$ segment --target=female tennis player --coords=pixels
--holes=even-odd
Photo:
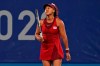
[[[40,22],[41,27],[41,31],[40,32],[40,28],[38,26],[36,29],[35,36],[37,40],[41,42],[40,56],[40,60],[42,60],[43,66],[52,66],[50,65],[57,66],[61,66],[62,62],[62,60],[64,57],[64,53],[61,45],[60,38],[62,38],[62,40],[63,40],[66,52],[66,60],[69,61],[71,60],[71,58],[68,45],[68,39],[66,33],[64,22],[58,17],[58,9],[56,5],[52,3],[50,4],[46,4],[43,6],[46,16],[46,18],[45,19],[41,19]],[[40,33],[42,31],[42,35],[43,37],[40,36]]]

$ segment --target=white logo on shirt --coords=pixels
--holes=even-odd
[[[53,26],[53,29],[57,29],[57,26]]]

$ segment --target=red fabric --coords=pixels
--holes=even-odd
[[[61,59],[65,56],[64,55],[60,41],[59,29],[58,28],[56,24],[56,18],[54,18],[54,20],[51,25],[51,23],[50,24],[46,22],[46,18],[44,21],[42,26],[42,30],[44,42],[41,44],[40,55],[40,60],[50,60]],[[49,27],[45,25],[48,25],[46,24],[50,25]]]

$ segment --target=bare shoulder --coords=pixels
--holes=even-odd
[[[61,19],[57,17],[56,19],[57,25],[58,26],[64,25],[64,23]]]

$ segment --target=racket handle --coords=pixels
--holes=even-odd
[[[43,38],[42,33],[41,31],[40,36],[41,37]]]

